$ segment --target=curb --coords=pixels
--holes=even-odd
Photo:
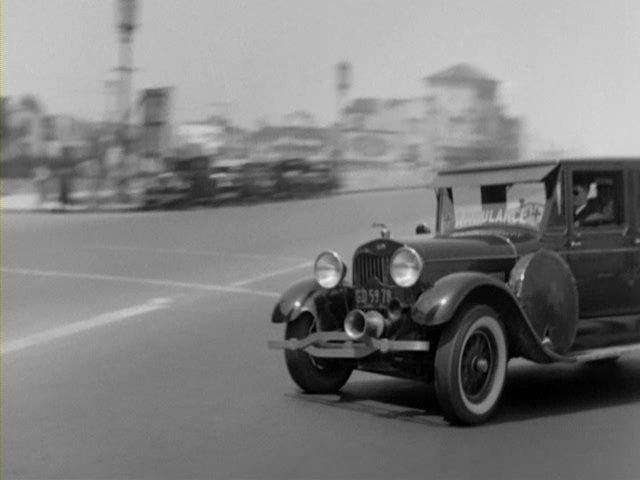
[[[35,198],[25,198],[23,204],[19,206],[3,206],[4,199],[0,200],[1,207],[0,212],[3,213],[88,213],[133,211],[137,211],[141,208],[139,204],[104,204],[96,206],[81,203],[71,204],[64,206],[58,202],[47,202],[42,205],[38,205]]]
[[[111,213],[134,212],[145,211],[144,207],[141,203],[121,204],[103,204],[96,206],[91,206],[87,204],[72,204],[64,207],[58,202],[48,202],[44,205],[36,205],[35,195],[24,195],[27,205],[5,207],[0,199],[0,213]],[[342,190],[338,190],[314,197],[316,198],[375,193],[380,193],[398,191],[405,191],[427,189],[429,184],[418,184],[398,186],[386,186],[363,188],[353,188]]]

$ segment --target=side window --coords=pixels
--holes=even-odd
[[[572,177],[572,198],[573,220],[575,226],[581,228],[597,228],[620,225],[624,223],[623,213],[624,189],[622,178],[622,172],[618,171],[574,171]]]
[[[455,228],[455,216],[452,199],[452,193],[451,189],[441,189],[438,194],[439,198],[439,224],[438,226],[439,232],[447,233],[451,231]]]
[[[547,183],[547,195],[552,198],[551,205],[551,209],[548,222],[548,229],[552,231],[564,231],[566,227],[566,210],[565,206],[566,200],[563,191],[563,179],[562,175],[558,175],[555,183]]]

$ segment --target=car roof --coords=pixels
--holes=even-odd
[[[458,186],[463,185],[499,184],[541,180],[559,165],[576,163],[596,165],[614,162],[640,162],[640,158],[622,157],[573,157],[565,158],[517,161],[483,162],[473,163],[458,167],[444,168],[438,172],[431,183],[432,187]]]

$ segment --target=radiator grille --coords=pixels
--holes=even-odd
[[[354,258],[353,275],[353,280],[354,286],[358,286],[366,284],[370,279],[374,277],[384,284],[390,283],[390,275],[389,270],[390,260],[390,256],[378,256],[367,253],[362,253]]]

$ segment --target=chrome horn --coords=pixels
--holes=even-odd
[[[376,311],[370,311],[366,313],[357,309],[349,312],[345,318],[344,323],[344,329],[346,334],[353,340],[359,340],[367,336],[375,338],[380,338],[387,327],[388,321],[383,315]]]

